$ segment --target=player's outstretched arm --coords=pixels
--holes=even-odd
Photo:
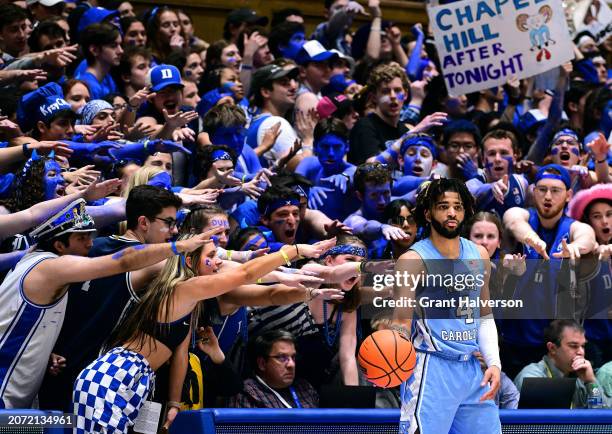
[[[391,327],[404,334],[407,339],[410,337],[414,303],[416,299],[415,294],[416,289],[407,284],[412,281],[404,277],[410,275],[417,275],[425,271],[425,266],[420,256],[415,251],[409,251],[400,256],[396,264],[394,273],[397,279],[395,283],[394,294],[394,299],[397,301],[401,300],[406,303],[400,304],[408,307],[397,307],[394,309]]]

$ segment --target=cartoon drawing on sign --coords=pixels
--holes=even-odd
[[[547,24],[551,19],[553,14],[553,10],[550,6],[544,5],[539,9],[538,13],[533,15],[519,14],[516,19],[516,25],[519,30],[523,32],[529,32],[529,34],[531,45],[531,51],[538,50],[536,57],[537,61],[541,62],[543,55],[548,61],[551,57],[550,51],[545,48],[550,44],[554,44],[556,42],[551,39],[549,28]]]

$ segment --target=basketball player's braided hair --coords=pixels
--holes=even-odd
[[[419,227],[429,227],[429,223],[425,216],[425,212],[432,209],[436,201],[446,192],[457,192],[459,195],[465,210],[464,221],[470,221],[474,214],[474,200],[471,194],[467,188],[464,182],[456,179],[441,178],[423,183],[417,196],[414,213],[414,217]]]

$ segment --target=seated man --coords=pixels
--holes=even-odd
[[[517,389],[521,390],[524,378],[549,378],[576,377],[576,388],[572,403],[572,408],[587,408],[587,402],[595,387],[602,389],[595,376],[590,362],[584,358],[584,350],[586,341],[583,327],[573,320],[553,320],[544,332],[544,338],[546,343],[547,353],[540,362],[530,364],[523,368],[514,380]],[[612,400],[604,396],[603,400],[604,406],[610,406]]]
[[[343,159],[348,151],[348,132],[345,125],[338,119],[330,118],[319,122],[316,126],[314,132],[314,148],[316,156],[310,156],[303,159],[296,169],[296,173],[304,176],[315,185],[310,189],[309,200],[309,208],[318,209],[333,219],[343,219],[356,210],[355,201],[348,197],[347,191],[352,182],[356,167]]]
[[[246,379],[242,392],[231,398],[227,407],[240,408],[317,408],[319,399],[318,395],[312,385],[305,380],[295,379],[296,361],[296,351],[293,334],[282,330],[271,330],[261,334],[254,340],[251,355],[253,370],[253,377]]]

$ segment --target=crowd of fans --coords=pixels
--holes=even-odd
[[[516,408],[521,384],[526,377],[577,377],[574,407],[591,407],[593,390],[599,390],[602,406],[612,403],[612,283],[610,272],[612,229],[612,151],[612,35],[601,40],[582,32],[575,40],[575,60],[552,71],[554,86],[539,89],[537,77],[507,80],[506,85],[458,97],[447,94],[432,34],[419,23],[407,30],[384,17],[378,0],[320,2],[326,19],[308,36],[300,9],[277,10],[271,20],[247,8],[229,12],[221,39],[209,43],[198,38],[189,13],[159,5],[137,14],[129,1],[0,0],[0,216],[2,284],[0,290],[0,408],[58,409],[77,415],[78,432],[99,432],[105,427],[126,431],[148,398],[166,404],[163,423],[170,424],[180,409],[210,407],[317,407],[322,385],[367,385],[355,358],[362,337],[388,325],[384,313],[365,315],[376,292],[360,275],[384,272],[424,234],[412,212],[419,191],[435,178],[462,179],[476,200],[474,213],[462,223],[465,237],[487,248],[498,275],[491,282],[492,297],[580,305],[562,319],[499,319],[498,326],[504,376],[498,400],[502,408]],[[558,297],[557,284],[571,274],[579,302]],[[377,406],[399,406],[397,392],[381,392]],[[358,27],[353,21],[357,15],[369,22]]]

